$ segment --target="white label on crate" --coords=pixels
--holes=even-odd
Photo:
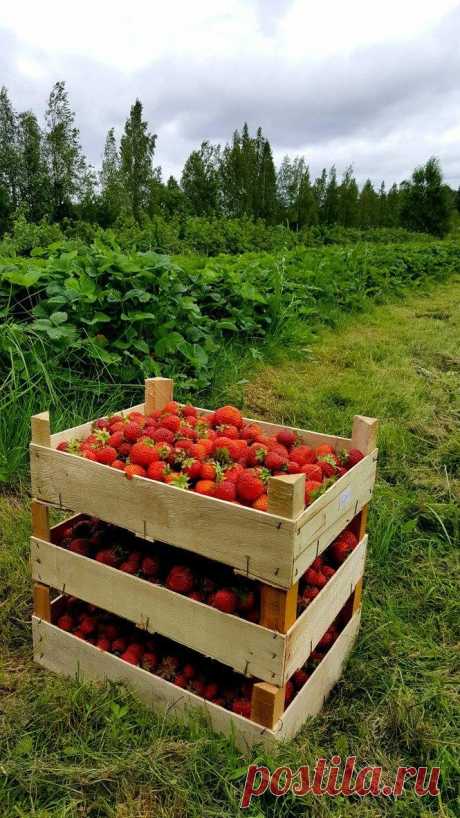
[[[351,502],[352,498],[352,489],[350,485],[343,491],[339,497],[339,510],[341,510]]]

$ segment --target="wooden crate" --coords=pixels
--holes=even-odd
[[[51,436],[48,412],[32,418],[31,468],[33,497],[43,503],[74,511],[85,512],[133,531],[142,538],[160,540],[192,551],[231,566],[236,572],[288,591],[295,584],[318,554],[323,551],[369,501],[375,481],[377,456],[376,441],[377,420],[355,415],[351,438],[342,438],[296,429],[305,443],[316,446],[326,442],[338,449],[359,448],[366,456],[308,507],[304,510],[304,474],[269,478],[269,513],[230,503],[137,476],[130,480],[120,471],[56,449],[59,442],[76,437],[83,437],[91,432],[91,422]],[[157,378],[146,380],[146,402],[131,409],[149,412],[163,407],[172,396],[172,380]],[[270,435],[283,427],[254,420]]]
[[[342,674],[343,666],[355,640],[359,627],[360,613],[358,609],[309,679],[282,715],[270,729],[204,700],[196,695],[150,673],[75,637],[36,615],[32,619],[35,661],[47,669],[71,677],[79,676],[91,681],[100,682],[107,680],[124,683],[148,706],[157,711],[166,711],[185,718],[190,710],[200,710],[213,730],[234,736],[238,746],[243,750],[257,744],[270,745],[277,741],[290,739],[298,732],[307,717],[315,715],[320,711],[327,696]],[[54,610],[59,608],[59,599],[51,604],[50,617],[54,619]]]
[[[274,627],[266,627],[220,611],[210,606],[72,552],[56,544],[63,527],[67,527],[69,520],[51,529],[49,538],[31,537],[31,557],[32,577],[34,581],[79,598],[130,621],[152,633],[158,633],[217,660],[242,673],[281,686],[306,660],[362,578],[366,556],[367,536],[363,536],[359,544],[304,612],[293,623],[285,633],[281,633]]]

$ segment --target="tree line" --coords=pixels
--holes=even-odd
[[[5,232],[18,213],[32,222],[80,220],[106,227],[116,226],[128,218],[138,222],[160,215],[167,219],[194,216],[262,219],[267,224],[283,224],[294,230],[317,225],[369,228],[380,227],[400,227],[442,236],[448,232],[453,211],[460,210],[460,190],[456,193],[444,183],[439,162],[433,157],[414,171],[411,178],[386,189],[384,181],[377,190],[369,179],[359,188],[351,165],[338,180],[335,165],[312,180],[306,158],[285,156],[277,170],[270,143],[260,127],[253,136],[245,123],[224,147],[205,141],[186,159],[179,182],[172,175],[164,182],[161,167],[153,165],[158,136],[150,131],[139,99],[132,105],[119,142],[112,127],[107,134],[100,172],[94,169],[83,154],[79,133],[64,82],[55,83],[50,93],[43,127],[32,110],[16,113],[5,87],[0,90],[0,233]]]

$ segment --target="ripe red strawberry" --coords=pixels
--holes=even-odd
[[[217,499],[225,500],[231,502],[233,502],[236,498],[236,485],[233,481],[226,479],[216,483],[214,495]]]
[[[121,659],[133,665],[138,665],[140,661],[140,657],[137,652],[130,647],[128,647],[120,656]]]
[[[99,419],[95,421],[94,425],[94,429],[99,430],[107,430],[110,428],[110,424],[108,420],[106,419]]]
[[[337,465],[336,459],[334,455],[323,455],[318,458],[318,464],[320,467],[324,478],[328,478],[336,475]]]
[[[139,566],[138,562],[129,559],[123,562],[122,562],[118,569],[121,571],[133,575],[137,573]]]
[[[108,640],[112,642],[118,638],[119,634],[119,629],[117,625],[109,623],[104,626],[103,630],[103,634]]]
[[[364,458],[364,454],[360,450],[356,449],[349,449],[348,456],[345,464],[348,469],[352,468],[355,465]]]
[[[152,433],[152,437],[154,441],[158,443],[165,442],[171,445],[174,443],[174,433],[168,429],[160,427]]]
[[[227,405],[217,409],[214,414],[214,425],[216,426],[228,424],[233,425],[240,429],[243,424],[243,419],[239,410],[231,405]]]
[[[260,511],[267,512],[268,510],[268,494],[264,493],[253,503],[252,502],[252,507]]]
[[[96,642],[96,646],[100,649],[104,651],[109,652],[111,649],[111,644],[110,640],[105,637],[100,637]]]
[[[195,581],[193,573],[189,567],[181,565],[174,565],[171,569],[166,579],[165,585],[169,589],[178,593],[186,594],[192,591]]]
[[[139,411],[132,411],[128,413],[128,420],[131,421],[138,423],[141,427],[143,427],[145,423],[145,417],[143,413]]]
[[[164,483],[166,475],[169,473],[169,468],[167,464],[161,460],[159,461],[155,461],[150,464],[147,471],[147,476],[151,479],[159,481]]]
[[[335,573],[335,569],[328,565],[324,565],[322,569],[323,574],[326,578],[328,581]]]
[[[189,479],[187,475],[182,472],[176,472],[172,471],[164,475],[164,482],[177,488],[185,489],[189,489]]]
[[[300,690],[309,678],[310,674],[301,668],[295,672],[292,677],[292,681],[296,690]]]
[[[103,549],[97,552],[95,557],[96,561],[101,563],[112,567],[116,567],[120,562],[120,558],[115,549],[113,548],[109,548]]]
[[[198,479],[201,475],[202,468],[202,464],[200,460],[191,458],[186,458],[182,464],[182,469],[187,476],[192,480]]]
[[[127,641],[124,637],[120,637],[115,639],[112,643],[112,652],[118,655],[122,654],[127,648]]]
[[[155,556],[147,556],[142,560],[141,567],[142,573],[149,578],[155,577],[159,574],[160,568],[160,563],[159,559]]]
[[[188,687],[192,692],[201,697],[203,697],[205,691],[206,685],[203,679],[195,678],[189,681]]]
[[[298,463],[302,466],[308,463],[313,463],[316,458],[315,451],[307,445],[300,445],[291,449],[289,456],[291,461],[294,461]]]
[[[158,658],[157,654],[151,651],[145,651],[142,657],[141,664],[143,668],[151,672],[154,672],[158,664]]]
[[[244,470],[244,466],[238,463],[236,463],[227,468],[224,473],[224,479],[229,480],[236,483],[240,474],[242,474]]]
[[[153,462],[159,460],[159,455],[151,438],[145,437],[132,445],[130,452],[130,460],[132,464],[136,464],[146,468]]]
[[[139,423],[133,421],[129,421],[123,426],[123,430],[124,436],[127,442],[134,443],[142,436],[142,428]]]
[[[196,669],[191,663],[187,663],[182,667],[182,672],[184,676],[187,680],[191,680],[196,674]]]
[[[57,623],[58,627],[66,631],[71,631],[75,624],[73,618],[68,614],[64,614],[58,618]]]
[[[247,699],[243,699],[235,699],[232,703],[231,708],[233,712],[239,715],[249,719],[251,716],[251,701]]]
[[[177,686],[183,689],[186,689],[187,685],[187,680],[184,675],[183,673],[177,673],[172,680],[173,683]]]
[[[319,588],[324,586],[325,582],[325,578],[322,574],[311,568],[309,568],[306,572],[304,576],[306,581],[308,585],[311,585]]]
[[[121,460],[117,459],[112,462],[111,467],[116,469],[120,471],[124,471],[125,469],[126,463]]]
[[[215,682],[208,682],[204,690],[204,697],[206,700],[215,699],[219,692],[219,685]]]
[[[288,448],[294,446],[297,440],[297,436],[295,432],[290,429],[286,428],[279,431],[276,436],[278,442]]]
[[[178,402],[173,400],[170,400],[164,407],[162,411],[162,414],[179,414],[180,412],[180,407]]]
[[[103,446],[95,451],[96,462],[106,465],[111,465],[117,457],[117,450],[111,446]]]
[[[319,588],[315,587],[307,587],[304,591],[302,596],[305,601],[310,602],[318,595],[320,591]]]
[[[256,424],[246,424],[242,429],[240,435],[241,438],[247,441],[255,441],[256,439],[262,432],[261,428]]]
[[[305,501],[306,505],[308,505],[315,500],[318,495],[318,493],[321,488],[321,483],[317,481],[307,480],[305,483]]]
[[[178,431],[181,426],[181,421],[178,415],[172,414],[162,417],[161,424],[161,428],[167,429],[174,433],[178,432]]]
[[[288,461],[286,457],[274,451],[269,451],[265,458],[264,466],[270,470],[278,472],[287,470],[287,465]]]
[[[268,453],[268,447],[258,442],[252,444],[248,449],[247,456],[247,461],[249,466],[255,466],[263,464]]]
[[[296,462],[296,461],[289,460],[287,464],[287,473],[290,474],[298,474],[302,472],[302,468],[301,464]]]
[[[124,441],[124,435],[122,431],[118,431],[111,434],[107,441],[107,444],[118,450],[120,446]]]
[[[308,463],[301,466],[301,471],[305,474],[307,479],[315,481],[321,483],[323,478],[323,472],[322,468],[320,464],[314,464]]]
[[[293,684],[291,680],[286,681],[285,692],[285,706],[287,707],[294,697],[295,695],[295,689]]]
[[[59,443],[56,448],[59,451],[67,452],[69,449],[69,441],[65,440]]]
[[[238,598],[236,594],[233,590],[226,588],[219,590],[213,595],[212,602],[212,606],[223,612],[232,614],[237,610],[238,604]]]
[[[233,425],[229,424],[218,426],[217,430],[220,436],[226,437],[234,440],[238,439],[239,435],[239,431],[237,427]]]
[[[310,567],[311,568],[316,571],[320,571],[323,569],[324,559],[322,556],[317,556],[313,562]]]
[[[202,479],[197,482],[195,486],[195,491],[200,494],[213,497],[215,493],[217,485],[215,481],[207,479]]]
[[[131,443],[125,441],[120,445],[118,449],[118,453],[119,457],[128,457],[130,453],[132,445]]]
[[[315,448],[316,457],[318,458],[325,455],[334,454],[334,449],[331,445],[327,444],[322,444]]]
[[[352,549],[346,541],[340,539],[337,540],[330,546],[329,551],[331,557],[334,562],[338,565],[344,562],[347,557]]]
[[[84,636],[90,635],[94,633],[96,629],[96,621],[94,617],[88,616],[84,616],[80,623],[79,627]]]
[[[146,477],[147,473],[145,469],[141,466],[137,464],[130,464],[125,465],[124,471],[127,479],[131,479],[135,476]]]
[[[328,650],[335,641],[338,635],[337,629],[332,625],[325,633],[317,645],[317,649],[324,650]]]
[[[216,465],[211,462],[202,463],[201,472],[201,479],[206,480],[215,481],[217,474]]]
[[[189,450],[190,457],[197,460],[202,461],[212,450],[213,445],[212,441],[206,441],[202,442],[198,441],[197,443],[191,443]]]
[[[190,404],[187,404],[182,407],[182,414],[186,417],[196,417],[198,414],[198,410]]]
[[[252,503],[258,499],[261,495],[265,493],[265,487],[263,481],[261,480],[257,471],[253,469],[246,469],[239,477],[236,485],[238,498],[248,503]]]
[[[346,542],[351,548],[351,549],[355,548],[358,544],[358,539],[356,535],[349,529],[345,529],[339,536],[337,539]]]
[[[94,462],[97,462],[98,458],[95,450],[91,449],[82,448],[81,454],[84,459],[87,459]],[[107,464],[110,465],[114,465],[112,464]]]
[[[192,600],[200,602],[204,602],[205,600],[204,595],[199,591],[195,590],[186,595]]]
[[[253,590],[247,589],[241,589],[238,594],[238,607],[241,612],[246,613],[250,611],[255,608],[256,602],[256,596]]]
[[[71,541],[69,545],[68,550],[74,553],[79,554],[85,556],[89,556],[90,552],[90,544],[88,540],[83,538],[76,538]]]

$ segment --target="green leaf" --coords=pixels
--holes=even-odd
[[[126,321],[141,321],[152,320],[156,321],[157,317],[153,313],[140,311],[129,311],[131,312],[121,314],[121,320]]]
[[[101,323],[107,323],[113,320],[111,317],[105,313],[101,312],[96,312],[91,319],[83,317],[81,319],[82,322],[90,326]]]
[[[68,314],[65,312],[61,312],[57,311],[59,312],[55,312],[50,315],[50,321],[56,326],[58,326],[66,322],[68,318]]]
[[[176,332],[171,332],[158,340],[155,345],[154,349],[156,355],[161,356],[166,354],[175,352],[181,345],[186,343],[185,340],[181,334]]]

